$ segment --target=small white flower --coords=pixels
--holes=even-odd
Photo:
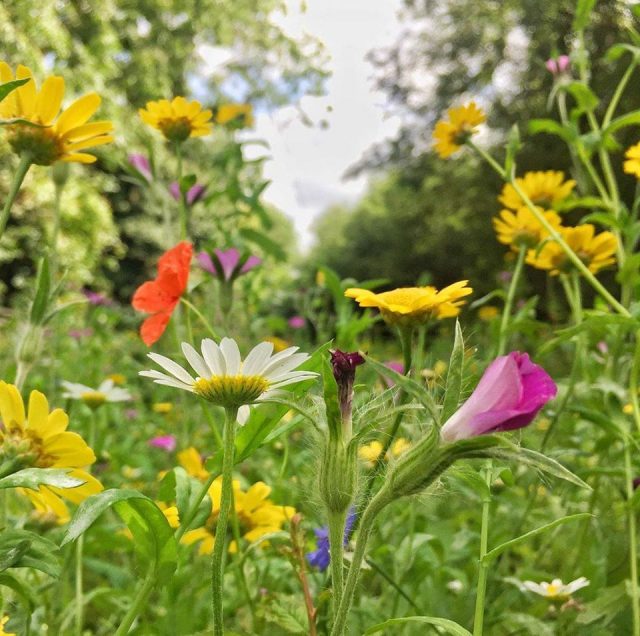
[[[236,342],[232,339],[224,337],[218,346],[212,339],[204,339],[201,344],[201,356],[189,343],[182,343],[182,350],[187,360],[197,375],[195,379],[181,366],[167,357],[152,352],[147,355],[170,375],[155,370],[141,371],[139,375],[152,378],[156,383],[192,392],[219,406],[238,409],[238,423],[243,424],[249,416],[249,404],[267,401],[278,396],[280,387],[316,377],[317,373],[293,370],[310,358],[307,353],[296,353],[299,347],[291,347],[273,355],[273,343],[264,342],[254,347],[243,362]]]
[[[449,581],[446,585],[446,587],[452,592],[457,594],[463,591],[464,587],[464,586],[463,582],[458,579],[456,579]]]
[[[574,592],[589,585],[590,581],[583,576],[569,583],[563,584],[561,579],[554,579],[551,583],[545,582],[536,583],[532,581],[523,581],[523,588],[551,600],[559,600],[563,601],[569,599]]]
[[[62,384],[65,390],[62,397],[64,398],[84,401],[88,405],[92,408],[96,408],[106,402],[120,402],[132,400],[131,394],[124,389],[115,387],[113,380],[107,379],[101,383],[97,389],[92,388],[82,384],[63,381]]]

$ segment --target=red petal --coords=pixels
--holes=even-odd
[[[140,334],[143,341],[147,346],[150,346],[156,342],[161,337],[165,330],[169,321],[171,314],[170,312],[159,312],[148,318],[142,323],[140,330]]]
[[[134,294],[132,301],[133,308],[139,311],[145,311],[151,313],[166,310],[175,306],[176,300],[173,294],[168,293],[164,285],[159,281],[154,280],[146,282],[139,287]]]
[[[185,289],[187,284],[189,273],[189,269],[193,254],[193,247],[191,243],[184,241],[167,251],[159,260],[158,267],[158,279],[162,278],[169,273],[176,277],[177,285],[175,289],[179,291],[177,295],[181,295]]]

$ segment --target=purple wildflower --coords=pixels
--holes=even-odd
[[[168,435],[158,436],[151,438],[148,442],[149,446],[161,449],[167,452],[171,452],[175,450],[177,441],[175,435]]]
[[[87,289],[83,289],[82,292],[85,297],[86,297],[90,304],[97,306],[102,305],[106,306],[111,304],[112,302],[107,296],[101,293],[97,292]]]
[[[231,248],[225,251],[218,249],[213,250],[218,264],[214,264],[214,259],[206,252],[200,252],[196,257],[201,267],[205,270],[224,281],[229,281],[239,276],[248,272],[260,264],[263,261],[258,257],[251,255],[240,266],[241,258],[240,251],[236,248]],[[222,270],[220,273],[219,266]]]
[[[186,201],[189,206],[193,205],[203,198],[206,191],[206,186],[196,183],[186,192]],[[169,191],[171,195],[176,201],[180,201],[180,188],[178,182],[172,182],[169,187]]]
[[[307,554],[307,559],[310,565],[324,571],[328,568],[330,561],[329,530],[327,525],[313,530],[317,539],[315,550]],[[347,515],[344,534],[343,545],[346,548],[353,532],[356,518],[355,508],[351,508]]]
[[[128,159],[130,164],[148,181],[152,181],[153,177],[149,160],[145,155],[137,153],[129,155]]]
[[[290,328],[296,329],[300,329],[305,327],[306,321],[304,317],[297,315],[292,317],[288,320],[288,324]]]

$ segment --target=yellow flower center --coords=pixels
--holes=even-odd
[[[155,413],[162,414],[166,414],[170,413],[173,408],[173,404],[170,402],[162,402],[160,403],[155,403],[152,405],[152,409]]]
[[[269,388],[269,382],[262,376],[255,375],[251,376],[240,375],[230,376],[220,376],[214,375],[210,379],[200,378],[194,384],[195,393],[215,404],[227,408],[235,408],[252,403]]]
[[[528,228],[520,228],[513,231],[512,244],[519,247],[521,246],[531,248],[535,247],[540,241],[540,233]]]
[[[184,116],[179,118],[170,118],[160,119],[158,122],[158,127],[166,138],[170,141],[177,142],[185,141],[190,135],[192,131],[192,126],[190,120]]]
[[[103,393],[98,391],[90,391],[82,394],[81,398],[90,408],[95,409],[102,405],[106,400],[107,396]]]
[[[27,125],[28,124],[20,124],[11,127],[10,133],[8,137],[10,145],[16,154],[21,155],[27,154],[30,155],[33,163],[39,165],[47,166],[52,164],[60,158],[64,153],[61,142],[51,127],[45,128]]]

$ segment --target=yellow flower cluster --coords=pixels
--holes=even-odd
[[[472,293],[472,289],[466,285],[468,281],[460,281],[446,287],[439,291],[433,286],[402,288],[376,294],[369,290],[357,288],[350,288],[345,291],[345,297],[354,298],[361,307],[375,307],[379,309],[385,322],[392,325],[411,325],[425,323],[434,318],[439,319],[454,317],[459,314],[461,305],[465,302],[462,298]]]
[[[638,143],[628,149],[625,154],[626,161],[624,163],[623,168],[625,173],[634,175],[640,180],[640,143]]]
[[[96,157],[81,151],[113,141],[113,124],[107,121],[88,122],[100,105],[102,99],[93,92],[74,101],[67,109],[60,113],[65,87],[63,77],[49,76],[38,92],[31,70],[23,65],[18,65],[14,79],[30,79],[11,93],[0,104],[0,118],[7,120],[22,120],[8,126],[9,130],[8,140],[15,152],[20,155],[28,155],[31,162],[40,165],[50,165],[57,161],[91,163],[96,161]],[[12,81],[14,77],[10,67],[0,60],[0,83]]]
[[[183,96],[176,96],[171,102],[166,99],[148,102],[145,109],[139,109],[139,115],[144,122],[155,129],[160,130],[167,140],[171,142],[180,143],[191,137],[205,136],[211,132],[211,124],[212,110],[203,110],[200,103],[196,101],[189,102]]]
[[[358,451],[359,457],[365,462],[368,467],[373,467],[383,449],[383,445],[379,440],[374,440],[368,444],[361,446]],[[384,460],[387,460],[391,457],[397,457],[407,450],[411,445],[409,441],[404,438],[398,438],[391,446],[387,452]]]

